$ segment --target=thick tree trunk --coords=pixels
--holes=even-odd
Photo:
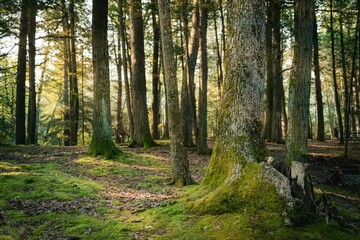
[[[191,207],[194,211],[202,213],[223,213],[245,208],[249,195],[245,196],[247,180],[255,178],[249,173],[260,174],[256,169],[260,169],[256,163],[265,160],[266,150],[263,135],[263,100],[265,69],[265,64],[264,60],[265,52],[265,5],[263,1],[228,1],[229,14],[227,55],[225,57],[226,74],[224,83],[223,96],[221,103],[216,142],[210,163],[201,186],[210,191],[201,200],[194,202]],[[259,186],[251,185],[252,192]]]
[[[330,0],[330,24],[331,42],[331,46],[332,66],[332,74],[334,91],[335,99],[335,103],[337,116],[338,124],[338,129],[336,128],[340,135],[340,144],[344,144],[344,137],[343,124],[341,111],[341,107],[339,95],[338,90],[338,86],[336,78],[336,69],[335,48],[335,41],[333,23],[333,2],[334,1]]]
[[[158,127],[160,123],[160,94],[159,90],[160,82],[159,56],[160,33],[159,24],[156,18],[158,9],[156,0],[152,0],[151,5],[152,22],[153,32],[153,50],[152,83],[152,116],[153,120],[152,125],[152,137],[155,139],[160,139],[160,135]]]
[[[88,151],[91,156],[103,155],[107,158],[110,158],[120,153],[120,151],[115,145],[112,139],[112,131],[110,105],[110,90],[109,67],[109,60],[107,34],[108,22],[107,18],[108,12],[108,2],[100,0],[93,0],[92,19],[92,46],[93,68],[93,90],[94,88],[93,103],[94,108],[93,119],[93,133],[91,143]]]
[[[128,58],[126,44],[127,46],[127,39],[125,33],[125,17],[123,9],[124,5],[123,0],[118,0],[119,15],[121,19],[120,20],[120,34],[121,46],[122,60],[124,76],[124,80],[126,99],[126,104],[129,121],[129,125],[130,137],[132,138],[134,134],[134,128],[133,111],[131,102],[132,100],[128,75]]]
[[[313,51],[314,49],[313,58],[314,67],[315,81],[316,94],[317,112],[317,140],[320,141],[325,141],[324,119],[322,93],[320,74],[319,53],[318,33],[317,28],[316,15],[315,10],[314,8],[313,16],[314,20],[313,25]]]
[[[76,43],[75,20],[75,4],[74,0],[71,0],[69,5],[70,21],[70,67],[69,71],[70,75],[70,145],[75,147],[78,143],[78,133],[79,111],[79,105],[78,82],[77,72],[76,51]]]
[[[132,84],[132,94],[134,122],[134,135],[132,136],[132,140],[129,146],[132,147],[150,147],[156,145],[150,133],[146,99],[146,90],[145,67],[144,37],[141,0],[130,0],[130,28],[131,60],[132,68],[131,66]]]
[[[25,144],[26,142],[25,113],[25,99],[26,91],[25,87],[26,75],[26,68],[27,42],[28,20],[28,5],[29,0],[22,0],[21,5],[21,12],[20,27],[19,40],[18,51],[17,64],[16,87],[16,144]]]
[[[159,6],[159,13],[161,30],[162,48],[164,60],[165,81],[168,91],[167,98],[169,115],[169,119],[170,141],[173,171],[173,180],[176,185],[181,186],[190,184],[192,182],[189,169],[189,163],[186,150],[183,144],[183,137],[181,125],[181,117],[179,105],[179,100],[177,86],[176,72],[173,47],[172,36],[170,12],[170,0],[158,0]]]
[[[199,91],[198,124],[197,150],[201,154],[205,154],[209,152],[207,144],[207,93],[208,77],[207,40],[207,30],[208,12],[208,8],[209,0],[200,0],[200,35],[199,39],[200,43],[200,74]]]
[[[28,14],[29,18],[28,25],[28,34],[29,56],[29,96],[28,107],[27,130],[27,144],[36,144],[36,98],[35,75],[35,70],[36,64],[35,62],[36,50],[35,42],[36,24],[37,4],[37,0],[30,0],[29,3]]]
[[[313,25],[313,10],[314,4],[313,0],[295,0],[294,10],[295,32],[295,40],[293,66],[290,79],[289,102],[288,108],[289,113],[288,127],[286,145],[286,160],[291,166],[291,188],[293,197],[301,200],[299,207],[299,217],[298,221],[304,221],[311,220],[315,213],[315,207],[313,188],[311,180],[306,163],[308,160],[308,150],[307,143],[309,127],[309,116],[310,96],[311,76]]]

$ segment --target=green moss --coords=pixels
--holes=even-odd
[[[99,155],[101,155],[105,157],[106,159],[110,159],[122,153],[116,146],[112,140],[106,141],[101,141],[93,140],[90,145],[88,150],[88,154],[91,156],[95,157]]]
[[[219,214],[246,211],[255,211],[259,209],[262,209],[266,211],[278,213],[280,216],[285,209],[281,197],[277,194],[274,186],[267,181],[263,179],[262,173],[262,165],[255,163],[248,163],[241,171],[240,175],[238,178],[231,180],[228,179],[216,188],[212,187],[199,188],[199,190],[205,193],[201,198],[188,204],[189,210],[196,213],[205,214],[209,213],[212,214]]]

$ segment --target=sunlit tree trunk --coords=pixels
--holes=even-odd
[[[179,102],[177,82],[172,37],[170,9],[170,0],[158,0],[159,6],[159,12],[161,31],[162,48],[164,60],[165,81],[168,91],[167,98],[169,115],[169,119],[170,141],[173,171],[173,180],[176,185],[181,186],[190,184],[192,182],[189,169],[189,163],[186,150],[183,144],[183,137],[181,125],[181,115],[179,106]]]
[[[35,60],[36,52],[35,40],[36,28],[37,1],[37,0],[29,0],[28,17],[28,34],[29,56],[29,97],[28,106],[27,129],[27,144],[36,144],[36,98],[35,75],[35,70],[36,64]]]
[[[130,33],[131,55],[131,60],[132,68],[131,66],[132,84],[132,95],[134,123],[134,135],[129,146],[133,147],[137,146],[142,147],[150,147],[156,145],[150,133],[147,109],[146,96],[145,62],[144,41],[144,34],[142,12],[141,0],[130,0]]]
[[[108,19],[107,21],[108,11],[108,2],[100,0],[93,0],[92,17],[92,46],[93,68],[93,87],[94,91],[93,96],[93,105],[94,109],[93,116],[93,133],[91,143],[88,151],[91,156],[103,155],[107,158],[110,158],[120,153],[120,150],[115,145],[112,139],[112,130],[110,106],[110,88],[109,65],[108,43],[107,39]]]
[[[25,99],[26,91],[25,87],[26,75],[26,68],[27,42],[28,20],[28,5],[29,0],[22,0],[21,5],[20,31],[19,36],[18,54],[17,61],[16,89],[16,144],[25,144],[26,142],[25,113]]]

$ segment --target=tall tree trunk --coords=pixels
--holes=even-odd
[[[114,42],[114,52],[117,71],[117,76],[118,80],[117,85],[117,102],[116,117],[117,121],[116,126],[116,137],[115,139],[116,143],[122,143],[124,142],[125,134],[123,123],[122,110],[122,71],[121,50],[121,40],[120,42],[121,29],[119,24],[117,24],[117,43]],[[121,18],[119,14],[119,23],[121,20]]]
[[[213,18],[214,24],[214,31],[215,37],[216,49],[217,59],[216,64],[217,70],[216,68],[217,74],[217,111],[219,111],[219,107],[221,96],[221,88],[223,84],[223,78],[222,59],[220,47],[220,44],[218,34],[217,15],[217,10],[215,9],[213,13],[214,14]]]
[[[341,107],[338,90],[338,86],[336,78],[336,69],[335,48],[335,41],[334,34],[333,21],[334,23],[333,16],[333,0],[330,0],[330,25],[331,41],[331,45],[332,65],[332,75],[334,88],[335,102],[336,109],[338,122],[338,130],[340,134],[340,144],[344,144],[344,137],[343,124],[341,112]]]
[[[313,24],[313,10],[314,4],[313,0],[295,0],[294,9],[295,35],[295,40],[293,66],[290,79],[289,101],[288,110],[289,108],[288,128],[286,144],[286,159],[291,165],[291,175],[292,195],[301,200],[300,210],[303,218],[310,221],[314,215],[315,207],[313,188],[309,172],[305,163],[308,161],[308,148],[307,144],[309,127],[309,116],[311,80]]]
[[[272,42],[273,36],[273,22],[274,4],[274,0],[268,0],[267,3],[267,11],[266,34],[266,105],[265,138],[271,141],[272,124],[273,102],[274,86],[273,63],[273,40]]]
[[[246,179],[252,178],[261,179],[249,174],[250,170],[260,175],[260,170],[256,171],[258,165],[254,162],[264,161],[266,152],[263,134],[263,100],[265,69],[265,5],[263,1],[254,0],[250,1],[228,1],[229,18],[228,29],[228,44],[225,62],[226,74],[225,78],[219,118],[219,124],[215,147],[208,168],[201,186],[210,192],[198,201],[192,203],[194,211],[202,213],[214,213],[219,214],[243,209],[248,200],[244,191]],[[252,192],[259,186],[251,185]]]
[[[124,0],[118,0],[118,4],[120,21],[120,36],[121,44],[122,60],[124,76],[125,91],[126,97],[126,102],[127,110],[129,121],[129,125],[130,137],[132,138],[134,134],[134,128],[133,111],[131,101],[132,97],[131,94],[129,81],[128,74],[128,63],[127,46],[126,48],[127,43],[127,39],[125,34],[126,30],[125,23],[125,17],[123,9],[124,7]]]
[[[76,51],[76,41],[75,20],[76,16],[75,15],[75,4],[74,0],[71,0],[69,5],[70,23],[70,67],[69,71],[70,75],[70,146],[74,146],[78,144],[78,133],[79,111],[79,105],[78,82],[77,72]]]
[[[200,51],[200,72],[199,93],[198,116],[198,126],[197,149],[198,153],[205,154],[209,152],[207,144],[207,95],[208,75],[207,42],[207,28],[208,14],[208,10],[209,0],[200,0],[200,35],[199,39]]]
[[[170,141],[173,171],[173,181],[178,186],[188,185],[192,182],[189,167],[189,163],[186,150],[183,144],[183,138],[181,124],[181,117],[179,105],[179,100],[177,86],[176,72],[173,47],[172,36],[170,12],[170,0],[158,0],[159,6],[159,13],[161,30],[162,48],[164,60],[165,81],[168,91],[167,98],[169,115],[169,119]]]
[[[354,49],[352,59],[352,66],[351,71],[350,82],[348,90],[348,91],[345,92],[349,95],[346,99],[345,106],[345,137],[344,156],[347,157],[348,155],[348,144],[350,133],[350,116],[352,101],[354,80],[355,76],[355,69],[357,52],[358,44],[359,24],[360,16],[360,3],[358,0],[358,8],[355,33],[354,45]]]
[[[29,56],[29,96],[28,107],[27,130],[27,144],[36,144],[36,98],[35,75],[35,70],[36,64],[35,62],[36,50],[35,42],[36,26],[37,2],[37,0],[29,0],[28,17],[28,34]]]
[[[16,88],[16,144],[26,144],[25,114],[25,99],[26,91],[25,87],[26,75],[26,68],[27,42],[28,20],[28,8],[29,0],[22,0],[21,5],[21,13],[20,26],[19,41],[17,63]]]
[[[182,114],[185,122],[184,125],[184,142],[185,146],[193,146],[192,136],[193,130],[197,138],[197,129],[196,110],[195,89],[194,76],[199,46],[199,0],[194,0],[194,7],[192,15],[191,28],[191,32],[189,37],[188,30],[188,23],[187,16],[188,0],[182,0],[182,25],[184,36],[185,59],[185,63],[186,79],[183,79],[182,92]]]
[[[283,86],[282,73],[282,62],[281,39],[281,26],[280,19],[282,3],[278,0],[273,0],[273,13],[272,17],[273,35],[273,48],[272,52],[273,60],[273,68],[272,72],[273,78],[273,88],[272,99],[273,103],[272,105],[271,136],[270,141],[278,143],[283,143],[282,134],[282,99],[281,95]]]
[[[158,127],[160,123],[160,95],[159,91],[160,81],[159,56],[160,32],[159,25],[156,18],[158,9],[156,0],[152,0],[151,5],[152,24],[153,30],[153,50],[152,83],[152,116],[153,120],[152,125],[152,135],[154,139],[159,139],[160,135]]]
[[[93,79],[94,87],[93,85],[94,93],[93,97],[94,99],[93,104],[94,108],[93,119],[93,133],[91,143],[88,151],[91,156],[103,155],[107,158],[110,158],[120,153],[120,151],[115,145],[112,139],[112,130],[110,104],[110,88],[109,65],[108,43],[107,39],[108,19],[108,2],[100,0],[93,0],[92,17],[92,46],[93,68]]]
[[[70,146],[71,133],[70,128],[70,119],[69,96],[69,80],[70,58],[70,41],[69,36],[70,36],[69,32],[68,13],[66,6],[66,0],[62,0],[61,2],[62,12],[64,15],[62,19],[62,26],[64,34],[63,43],[64,65],[64,84],[63,95],[64,93],[63,102],[63,110],[64,132],[64,145],[66,146]]]
[[[313,57],[314,70],[315,78],[316,97],[317,109],[317,140],[320,141],[325,141],[324,119],[322,93],[320,74],[319,53],[319,47],[317,25],[315,9],[314,7],[313,18],[314,18],[313,25],[313,52],[314,50]]]
[[[134,126],[134,134],[132,137],[132,141],[129,146],[133,147],[137,146],[142,147],[150,147],[156,145],[150,133],[147,109],[146,96],[145,62],[144,41],[144,34],[142,12],[141,0],[130,0],[130,27],[131,61],[132,66],[131,68],[132,82],[133,104]]]

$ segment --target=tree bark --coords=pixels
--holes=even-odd
[[[313,30],[313,4],[312,0],[295,0],[295,14],[294,18],[295,24],[295,42],[294,51],[293,66],[290,79],[289,102],[288,126],[286,146],[287,148],[287,161],[290,162],[296,161],[304,163],[308,161],[308,149],[307,145],[309,122],[310,91],[311,79],[312,42]]]
[[[200,35],[199,39],[200,51],[200,72],[199,93],[198,116],[198,126],[197,149],[198,153],[205,154],[209,152],[207,144],[207,96],[208,74],[208,70],[207,47],[207,28],[208,14],[208,10],[209,0],[200,0]]]
[[[170,10],[170,0],[158,0],[161,31],[162,48],[164,60],[165,82],[168,91],[167,98],[169,115],[169,119],[170,141],[173,171],[173,181],[178,186],[188,185],[188,184],[192,183],[189,167],[189,163],[186,150],[183,144],[183,137],[181,125],[181,118],[177,85],[175,61],[174,58],[174,54],[172,36]]]
[[[76,41],[75,20],[76,16],[75,15],[75,4],[74,0],[71,0],[69,5],[70,23],[70,67],[69,71],[70,75],[70,145],[75,147],[78,143],[78,133],[79,111],[79,105],[78,82],[77,72],[76,51]]]
[[[93,133],[91,143],[88,151],[91,156],[103,155],[107,158],[111,158],[121,152],[115,145],[112,139],[112,131],[110,105],[110,90],[109,67],[109,60],[107,34],[108,22],[107,18],[108,12],[108,2],[100,0],[93,0],[92,19],[92,46],[93,68],[93,90],[94,88],[93,103],[94,110],[93,117]]]
[[[150,133],[148,117],[146,98],[145,62],[144,41],[144,35],[141,0],[130,0],[130,34],[131,56],[131,63],[132,87],[133,99],[132,97],[133,104],[134,126],[134,135],[132,136],[132,140],[129,146],[132,147],[150,147],[156,145]]]
[[[152,125],[152,137],[155,139],[160,139],[160,135],[158,127],[160,123],[160,95],[159,91],[160,81],[159,56],[160,33],[159,24],[156,18],[158,9],[156,0],[152,0],[151,5],[152,24],[153,30],[153,50],[152,83],[152,116],[153,120]]]
[[[126,102],[127,110],[129,121],[129,125],[130,137],[132,138],[134,134],[134,125],[133,114],[132,103],[131,105],[132,99],[128,75],[128,62],[127,49],[126,47],[127,43],[127,39],[125,33],[125,17],[123,9],[124,5],[123,0],[118,0],[119,15],[121,19],[120,20],[120,36],[121,44],[122,60],[124,76],[124,81],[126,98]]]
[[[331,42],[331,46],[332,66],[332,74],[334,91],[335,99],[335,103],[337,116],[338,124],[338,130],[340,134],[340,144],[344,144],[344,137],[343,124],[341,112],[341,107],[338,90],[338,86],[336,78],[336,68],[335,47],[335,41],[333,23],[334,22],[333,17],[333,2],[334,1],[330,0],[330,24]]]
[[[283,143],[282,134],[282,90],[283,86],[282,71],[282,62],[281,39],[281,24],[280,20],[282,3],[278,0],[273,0],[273,13],[272,17],[273,23],[272,22],[273,30],[273,48],[272,52],[273,60],[273,68],[272,72],[273,78],[273,90],[272,99],[273,103],[272,105],[271,136],[270,141],[278,143]]]
[[[22,0],[21,5],[21,13],[20,26],[19,41],[17,63],[16,88],[16,144],[26,144],[25,114],[25,99],[26,91],[25,87],[26,75],[26,68],[27,42],[28,20],[28,8],[29,0]]]
[[[36,144],[36,97],[35,76],[35,72],[36,64],[35,60],[36,52],[35,40],[36,28],[37,1],[37,0],[29,0],[28,17],[28,34],[29,56],[29,94],[28,107],[27,130],[27,144]]]
[[[316,98],[317,108],[317,140],[320,141],[325,141],[324,119],[322,93],[320,74],[319,53],[319,45],[316,16],[315,10],[314,8],[313,17],[314,18],[313,25],[313,52],[314,50],[313,57],[314,70],[315,78]]]

